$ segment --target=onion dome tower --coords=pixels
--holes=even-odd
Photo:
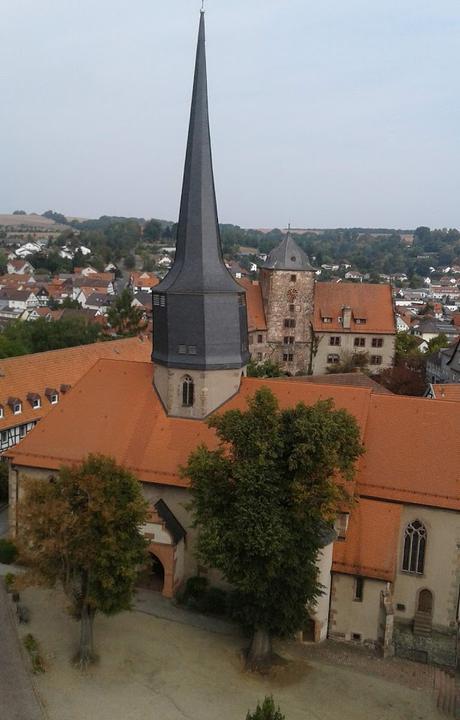
[[[154,385],[168,414],[202,419],[238,391],[242,374],[249,359],[246,303],[245,292],[228,271],[223,260],[218,220],[212,161],[208,108],[204,10],[201,12],[189,130],[182,191],[175,260],[170,272],[153,291],[153,337]]]

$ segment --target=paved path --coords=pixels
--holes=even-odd
[[[16,630],[9,605],[11,601],[7,595],[2,583],[0,584],[0,720],[43,720],[44,716],[38,701],[29,675],[25,667]]]
[[[223,635],[240,635],[238,626],[228,621],[194,612],[177,605],[162,596],[159,592],[155,592],[150,590],[138,589],[135,599],[134,605],[134,609],[149,615],[181,624],[188,625],[196,628]]]

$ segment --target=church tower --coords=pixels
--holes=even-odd
[[[153,291],[153,337],[154,385],[168,414],[190,418],[204,418],[238,391],[244,369],[249,359],[246,301],[245,291],[233,278],[224,264],[221,246],[213,172],[208,110],[204,12],[201,11],[190,121],[182,191],[175,260],[170,272]]]
[[[289,230],[279,245],[270,252],[260,271],[260,282],[267,324],[267,344],[271,351],[270,358],[279,364],[282,369],[292,375],[300,374],[305,375],[310,371],[312,360],[312,330],[315,272],[305,252],[298,246]]]

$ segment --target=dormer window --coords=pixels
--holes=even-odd
[[[4,417],[4,410],[3,406],[0,405],[0,419]]]
[[[53,388],[46,388],[45,393],[46,396],[51,404],[57,404],[59,400],[59,394],[57,390]]]
[[[323,317],[322,320],[323,323],[332,323],[332,317]]]
[[[194,384],[193,379],[189,376],[185,376],[185,377],[182,383],[182,405],[185,407],[192,407],[194,403]]]
[[[41,400],[40,396],[36,393],[28,393],[27,398],[29,402],[33,409],[39,409],[41,406]]]
[[[21,414],[22,410],[22,403],[20,399],[18,398],[10,397],[8,400],[8,404],[11,409],[14,415],[17,415]]]

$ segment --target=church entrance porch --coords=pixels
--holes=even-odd
[[[162,593],[164,588],[165,580],[165,571],[162,563],[157,556],[150,552],[148,554],[148,560],[145,567],[141,573],[139,579],[138,586],[144,589]]]
[[[143,533],[149,543],[147,548],[148,554],[148,560],[140,578],[139,586],[162,593],[164,597],[172,598],[183,580],[185,541],[186,535],[185,531],[163,500],[159,500],[149,511],[147,521],[143,529]]]

